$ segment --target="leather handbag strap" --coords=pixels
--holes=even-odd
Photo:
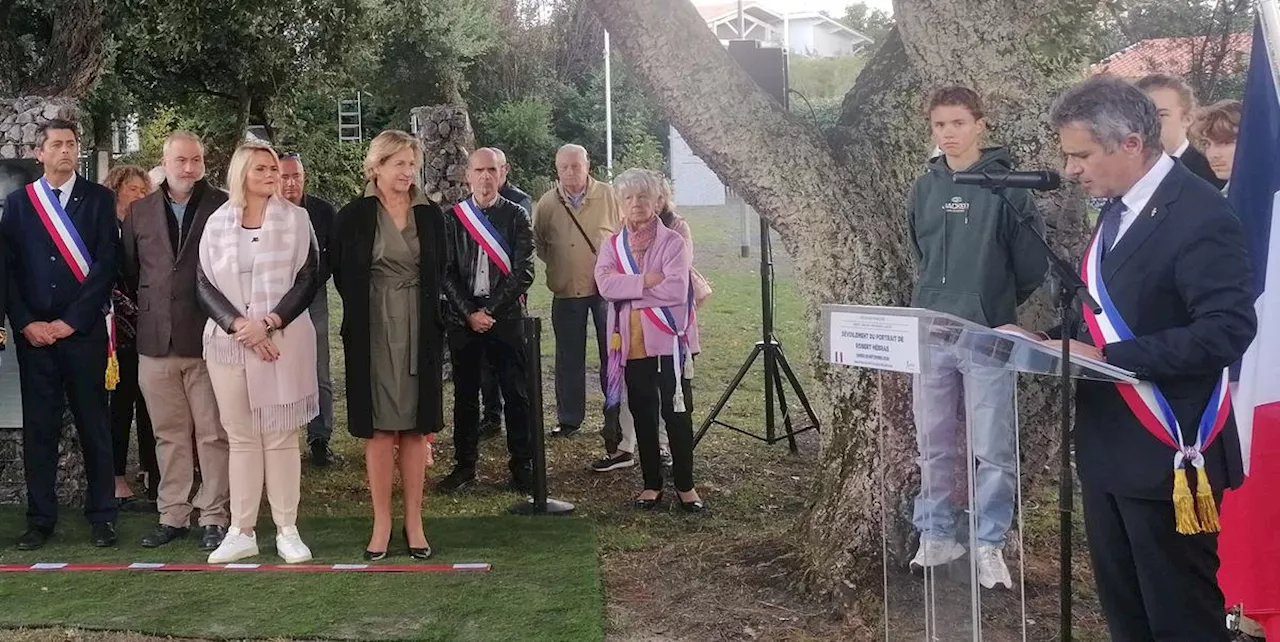
[[[576,218],[568,204],[557,189],[557,196],[569,217],[588,245],[594,255],[598,254],[597,248]]]

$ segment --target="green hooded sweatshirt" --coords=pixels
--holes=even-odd
[[[1017,215],[995,193],[977,186],[955,184],[944,155],[929,161],[927,173],[915,182],[908,205],[908,226],[909,240],[918,264],[918,279],[912,298],[912,306],[951,314],[990,327],[1016,322],[1016,306],[1027,300],[1043,282],[1049,265],[1043,247],[1019,222]],[[977,163],[962,171],[975,172],[998,168],[1008,170],[1012,165],[1008,152],[1002,148],[986,148]],[[1005,196],[1033,220],[1038,231],[1043,231],[1043,223],[1028,190],[1010,188]]]

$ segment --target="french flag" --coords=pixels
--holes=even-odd
[[[1280,92],[1277,87],[1277,69],[1274,53],[1280,45],[1280,19],[1275,0],[1264,0],[1259,6],[1243,103],[1243,114],[1227,197],[1243,223],[1253,260],[1258,326],[1257,336],[1242,361],[1237,389],[1233,390],[1233,406],[1240,436],[1247,480],[1239,490],[1225,494],[1219,549],[1222,565],[1219,577],[1228,609],[1242,604],[1246,615],[1265,627],[1268,639],[1280,640],[1280,499],[1280,225],[1273,225],[1276,211],[1280,211]]]

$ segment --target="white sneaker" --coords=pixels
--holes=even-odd
[[[938,539],[927,537],[922,537],[916,554],[910,563],[912,568],[928,568],[947,564],[963,556],[966,551],[962,545],[951,539]]]
[[[247,558],[257,556],[259,552],[256,540],[256,534],[244,534],[239,528],[231,527],[227,532],[220,546],[208,556],[208,564],[226,564]]]
[[[276,549],[281,558],[288,564],[296,564],[312,560],[312,553],[301,539],[296,526],[287,526],[279,529],[276,538]]]
[[[982,587],[992,589],[1001,584],[1008,589],[1012,589],[1012,582],[1010,573],[1003,557],[1003,547],[988,545],[979,545],[977,551],[978,579]]]

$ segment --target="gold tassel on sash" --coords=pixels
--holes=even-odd
[[[105,318],[108,334],[108,341],[107,352],[108,360],[105,375],[105,390],[114,392],[120,379],[116,345],[117,331],[114,304],[112,303],[108,308]]]
[[[111,353],[106,360],[106,389],[111,390],[115,390],[115,385],[120,383],[120,359],[115,359],[115,353]]]
[[[620,351],[622,348],[622,339],[620,333],[615,332],[611,335],[610,340],[609,349],[613,351]]]
[[[1174,472],[1174,483],[1173,500],[1177,533],[1185,535],[1194,535],[1203,532],[1195,510],[1195,502],[1189,488],[1186,472],[1184,468],[1178,467]]]
[[[1206,471],[1204,467],[1197,467],[1197,486],[1195,499],[1196,509],[1203,533],[1218,533],[1221,529],[1219,515],[1211,486]]]

